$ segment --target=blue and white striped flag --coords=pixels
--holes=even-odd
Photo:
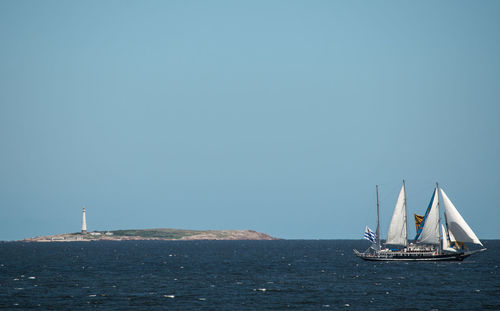
[[[368,240],[373,243],[376,243],[376,234],[372,231],[371,231],[369,227],[366,226],[365,232],[364,234],[364,238]]]

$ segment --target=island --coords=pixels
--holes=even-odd
[[[137,229],[121,230],[97,231],[82,233],[69,233],[45,236],[39,236],[32,238],[27,238],[21,241],[28,242],[65,242],[88,241],[113,241],[136,240],[226,240],[279,240],[267,234],[250,230],[193,230],[162,228],[157,229]]]

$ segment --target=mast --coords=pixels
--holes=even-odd
[[[377,205],[377,223],[376,234],[376,238],[377,246],[379,250],[381,249],[380,234],[380,226],[379,209],[379,198],[378,189],[378,185],[376,185],[376,189]]]
[[[407,204],[406,195],[405,180],[403,180],[404,196],[404,204],[405,212],[404,219],[404,223],[406,227],[405,234],[405,239],[407,245],[408,243],[408,233],[407,216]]]
[[[437,206],[436,206],[438,210],[438,226],[440,226],[440,218],[441,220],[439,205],[439,186],[437,182],[436,183],[437,201]],[[441,241],[441,243],[438,243],[439,252],[441,253],[442,251],[443,246],[442,243],[442,238],[441,231],[443,230],[438,230],[439,232],[439,241]]]

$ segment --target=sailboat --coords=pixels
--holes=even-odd
[[[395,206],[388,232],[387,239],[383,248],[380,238],[380,228],[378,186],[376,187],[377,197],[377,229],[375,234],[367,227],[365,235],[373,243],[365,252],[353,251],[356,255],[364,260],[373,261],[461,261],[475,253],[487,250],[460,214],[443,190],[436,184],[431,200],[420,224],[417,224],[417,233],[414,244],[408,242],[406,195],[405,181],[404,181]],[[440,202],[439,195],[441,194],[444,210],[445,223],[441,225]],[[466,243],[480,245],[482,249],[471,250],[467,248]]]

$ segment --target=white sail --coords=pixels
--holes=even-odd
[[[453,235],[451,231],[448,231],[448,236],[450,237],[450,241],[456,242],[457,241]]]
[[[448,231],[450,232],[450,238],[453,237],[451,241],[464,242],[468,242],[476,244],[483,245],[469,226],[462,217],[448,197],[447,197],[445,193],[441,188],[441,192],[443,199],[443,205],[444,205],[447,224]]]
[[[451,248],[451,246],[448,240],[446,231],[444,225],[441,224],[442,238],[442,249],[446,251],[452,252],[456,252],[457,251],[453,248]]]
[[[433,244],[440,245],[439,222],[440,222],[439,215],[439,207],[438,192],[436,187],[433,197],[433,201],[431,204],[431,208],[426,216],[423,229],[417,241],[417,242],[422,243],[429,244]]]
[[[386,244],[393,245],[407,246],[408,243],[407,238],[406,210],[405,189],[404,185],[403,185],[399,194],[395,208],[393,214],[388,232]]]

